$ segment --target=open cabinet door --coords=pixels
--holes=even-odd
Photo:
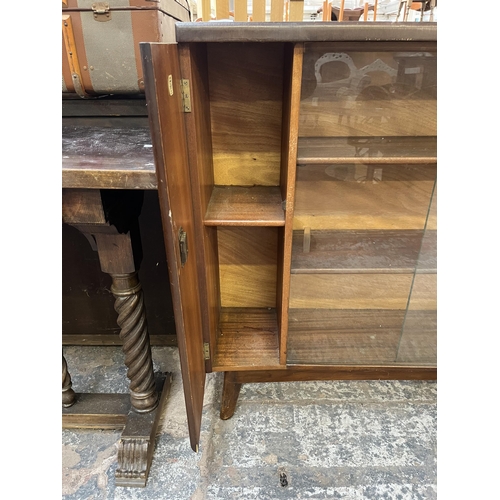
[[[181,92],[181,82],[177,44],[141,43],[141,52],[145,82],[145,89],[158,182],[158,191],[169,271],[187,414],[192,449],[198,451],[205,382],[205,369],[196,257],[196,244],[193,223],[193,212],[186,137]]]

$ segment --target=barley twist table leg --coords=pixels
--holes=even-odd
[[[67,368],[67,363],[63,355],[62,358],[62,406],[67,408],[72,406],[75,402],[76,398],[75,393],[72,388],[71,376],[70,375]]]
[[[146,319],[142,289],[136,272],[121,274],[111,274],[112,280],[111,291],[115,298],[115,309],[118,314],[117,322],[121,329],[120,337],[123,341],[123,351],[125,355],[125,363],[128,369],[127,375],[130,381],[130,397],[133,408],[140,413],[146,413],[155,409],[158,404],[158,394],[156,390],[149,336]]]

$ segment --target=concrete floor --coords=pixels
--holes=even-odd
[[[429,500],[437,498],[436,428],[437,382],[403,381],[352,381],[250,384],[243,386],[233,418],[223,422],[218,416],[222,384],[222,373],[207,374],[199,454],[192,452],[189,442],[178,353],[177,348],[153,347],[154,371],[173,372],[173,383],[162,420],[147,486],[143,489],[115,487],[114,474],[117,465],[116,454],[121,431],[63,430],[62,435],[62,499],[68,500],[150,499],[155,500],[253,499],[266,500],[291,499],[336,499],[363,500],[368,499]],[[72,346],[63,348],[76,392],[127,392],[128,385],[121,347],[80,347]],[[280,472],[286,473],[287,486],[280,485]]]

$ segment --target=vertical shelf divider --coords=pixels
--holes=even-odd
[[[300,103],[302,74],[302,67],[304,48],[304,43],[285,44],[285,73],[283,89],[283,109],[281,165],[281,185],[282,199],[286,201],[285,218],[285,227],[279,228],[278,249],[278,257],[277,304],[278,316],[280,365],[286,365],[287,355],[286,351],[288,328],[288,308],[290,288],[292,244],[293,238],[293,218],[295,195],[296,170]]]

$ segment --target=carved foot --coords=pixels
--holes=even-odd
[[[158,393],[156,393],[149,336],[147,327],[142,288],[136,272],[123,274],[111,274],[112,282],[111,291],[115,298],[115,309],[118,314],[117,322],[121,329],[120,337],[123,341],[123,351],[125,355],[125,363],[128,368],[127,375],[130,381],[130,397],[133,408],[140,413],[152,412],[158,404]]]
[[[236,405],[242,384],[235,382],[234,378],[234,372],[224,372],[224,380],[222,398],[220,414],[220,417],[223,421],[232,417],[235,411]]]
[[[159,403],[156,409],[148,413],[138,413],[132,410],[129,413],[126,425],[123,431],[119,445],[117,458],[118,460],[118,466],[115,475],[115,482],[117,486],[134,487],[144,487],[146,484],[152,460],[157,430],[162,410],[170,388],[171,380],[171,375],[166,373],[167,377],[158,377],[156,383],[158,388],[157,393],[160,394]]]
[[[70,375],[67,368],[67,363],[63,355],[62,358],[62,407],[68,408],[72,406],[76,401],[76,397],[75,393],[72,388],[72,384]]]

